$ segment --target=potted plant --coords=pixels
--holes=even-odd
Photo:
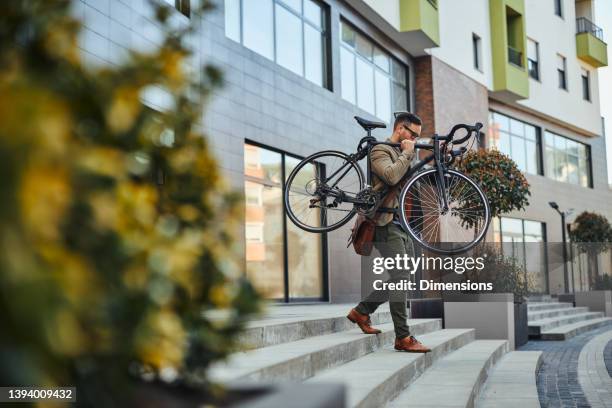
[[[601,253],[611,248],[612,240],[612,227],[606,218],[599,214],[585,211],[577,216],[569,232],[570,239],[576,246],[579,253],[586,253],[588,260],[588,267],[587,274],[589,287],[595,284],[595,281],[598,275],[597,260],[597,256]]]
[[[516,164],[511,158],[497,150],[478,149],[470,151],[454,164],[457,170],[463,172],[479,184],[486,196],[490,206],[492,218],[517,210],[518,211],[525,209],[529,204],[528,198],[531,194],[529,184],[525,177]]]

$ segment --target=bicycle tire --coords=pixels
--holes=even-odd
[[[407,211],[399,211],[400,215],[400,221],[405,231],[420,245],[424,248],[438,254],[452,255],[468,251],[479,243],[485,236],[491,220],[491,213],[489,204],[485,194],[477,183],[466,175],[455,170],[446,170],[444,175],[449,174],[461,178],[473,187],[477,193],[484,208],[485,216],[485,221],[481,229],[474,239],[465,243],[465,245],[451,247],[449,242],[446,242],[449,246],[447,249],[431,245],[418,234],[415,227],[409,224],[414,222],[408,219]],[[430,169],[419,173],[408,181],[400,193],[400,209],[405,202],[408,192],[415,184],[426,178],[437,177],[437,169]]]
[[[306,224],[300,220],[298,215],[296,215],[294,209],[290,201],[290,195],[295,178],[306,165],[313,164],[321,161],[324,156],[331,157],[344,161],[355,171],[358,179],[357,192],[361,191],[364,186],[364,175],[362,170],[358,164],[348,155],[338,151],[329,150],[318,152],[309,156],[300,162],[291,172],[287,179],[284,194],[284,202],[286,214],[293,223],[299,228],[309,232],[318,233],[330,232],[340,227],[345,224],[355,215],[356,211],[353,205],[344,217],[330,225],[322,225],[318,227]],[[327,221],[327,207],[322,219]],[[303,190],[307,190],[306,185]],[[318,178],[319,174],[314,177]]]

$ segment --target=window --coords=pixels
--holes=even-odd
[[[545,137],[545,148],[546,176],[555,180],[583,186],[584,187],[592,187],[591,174],[591,162],[589,146],[550,132],[546,130]]]
[[[553,0],[554,2],[554,9],[555,15],[560,16],[558,17],[563,17],[563,9],[562,0]]]
[[[547,284],[548,268],[546,244],[546,224],[540,222],[506,217],[492,218],[494,242],[499,243],[502,253],[520,264],[524,269],[526,274],[535,286],[534,292],[545,292]]]
[[[496,149],[512,158],[516,163],[519,169],[524,172],[532,174],[542,174],[541,157],[541,138],[539,134],[539,128],[529,124],[496,112],[490,112],[488,138],[487,146]]]
[[[325,25],[325,11],[320,4],[312,0],[225,0],[225,33],[228,38],[241,43],[248,48],[318,85],[328,87],[326,79],[327,63],[325,47],[327,36]]]
[[[256,287],[268,298],[287,302],[298,299],[303,300],[324,300],[324,263],[325,237],[321,234],[305,234],[286,217],[283,204],[283,189],[286,178],[299,160],[284,153],[251,144],[244,144],[245,194],[245,227],[246,253],[246,274]]]
[[[558,85],[560,89],[562,89],[567,90],[568,88],[567,80],[566,65],[566,58],[559,54],[557,54],[557,63],[558,81]]]
[[[539,68],[539,44],[535,41],[528,39],[527,44],[528,71],[531,78],[538,80],[540,79]]]
[[[482,71],[481,60],[482,62],[481,49],[481,39],[478,35],[473,33],[472,37],[473,53],[474,67],[478,70]]]
[[[408,110],[407,95],[407,71],[406,67],[370,41],[347,24],[342,21],[341,26],[341,45],[340,49],[341,65],[341,85],[343,98],[388,123],[392,123],[392,112]]]
[[[164,1],[173,7],[174,7],[183,14],[188,17],[190,17],[190,0],[166,0]]]
[[[590,75],[589,71],[583,68],[581,69],[582,89],[583,99],[587,101],[591,101],[590,88]]]
[[[522,69],[524,66],[524,51],[522,38],[524,25],[523,20],[523,16],[513,9],[507,6],[506,7],[506,26],[507,42],[508,62]]]

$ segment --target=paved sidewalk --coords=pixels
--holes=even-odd
[[[612,329],[596,336],[586,344],[580,354],[578,365],[578,379],[588,401],[593,408],[612,408],[612,380],[606,368],[604,357],[604,350],[607,344],[612,342]]]
[[[578,365],[581,352],[587,343],[598,335],[612,331],[612,327],[607,326],[592,331],[586,332],[566,341],[555,342],[545,341],[530,341],[519,349],[520,351],[533,350],[541,350],[543,354],[543,363],[538,374],[537,382],[539,398],[542,407],[546,408],[569,407],[592,407],[580,384],[578,376]]]

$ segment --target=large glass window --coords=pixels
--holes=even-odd
[[[540,157],[541,145],[538,129],[534,126],[499,113],[490,111],[488,139],[488,147],[496,149],[509,156],[515,161],[519,169],[524,172],[534,174],[542,174],[542,169]]]
[[[388,123],[392,123],[392,112],[397,111],[404,111],[408,109],[407,102],[407,72],[406,67],[346,23],[341,22],[341,47],[340,51],[341,63],[341,77],[342,97],[348,101]]]
[[[584,187],[592,187],[591,176],[590,151],[589,146],[547,131],[545,133],[545,148],[546,176],[559,181],[580,185]]]
[[[324,298],[323,289],[323,265],[324,237],[320,234],[305,233],[294,225],[285,215],[283,204],[283,189],[286,178],[300,160],[284,154],[247,143],[244,147],[245,191],[245,207],[246,269],[247,276],[266,298],[286,301],[312,299],[319,300]]]
[[[320,86],[326,86],[326,61],[325,42],[327,34],[325,30],[325,10],[318,2],[311,0],[225,0],[225,32],[227,37],[272,60],[282,66]]]
[[[527,279],[533,284],[532,291],[539,292],[545,292],[547,284],[547,275],[548,269],[547,265],[546,238],[546,225],[540,222],[506,217],[499,217],[492,220],[493,231],[494,235],[494,242],[499,243],[501,247],[502,253],[506,256],[511,257],[523,267],[525,271]]]

